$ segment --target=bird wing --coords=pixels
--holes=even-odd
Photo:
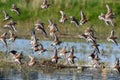
[[[114,36],[114,30],[112,30],[110,36],[110,37]]]
[[[106,4],[107,11],[107,15],[110,15],[108,14],[112,13],[112,9],[109,7],[110,6]]]
[[[81,20],[86,18],[84,13],[83,12],[83,11],[80,12],[81,16]]]

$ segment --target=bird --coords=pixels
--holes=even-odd
[[[27,56],[31,59],[30,60],[28,63],[28,66],[33,66],[36,62],[34,58],[34,57],[31,56],[31,55]]]
[[[92,44],[92,47],[97,51],[95,52],[100,53],[100,51],[98,47],[99,46],[101,46],[95,42],[95,43]]]
[[[4,32],[0,37],[0,41],[7,47],[8,47],[6,39],[7,32]]]
[[[99,54],[95,54],[95,55],[92,59],[92,65],[95,69],[96,68],[100,67],[100,59],[98,55]]]
[[[93,59],[95,58],[95,51],[97,50],[95,50],[91,53],[89,53],[91,54],[87,57]]]
[[[65,23],[66,20],[67,22],[67,17],[65,13],[62,11],[60,11],[61,17],[59,21],[61,23]]]
[[[50,35],[52,38],[53,40],[54,34],[54,33],[59,31],[57,26],[58,25],[54,23],[50,20],[48,20],[49,24],[48,26]]]
[[[66,51],[66,46],[64,47],[60,50],[60,56],[64,56],[62,57],[66,58],[66,53],[68,53],[67,49]]]
[[[14,61],[21,65],[22,64],[21,61],[22,57],[22,53],[20,53],[16,52],[18,51],[12,50],[11,49],[10,54],[14,55],[13,56]]]
[[[76,27],[79,27],[79,23],[77,19],[73,16],[70,16],[70,22],[75,24]]]
[[[84,32],[84,34],[90,36],[88,35],[94,36],[94,31],[92,27],[87,27]]]
[[[18,24],[14,21],[10,21],[9,23],[4,25],[3,27],[5,28],[9,28],[13,31],[17,32],[16,27],[15,29],[15,25]]]
[[[15,41],[17,37],[15,33],[14,33],[10,30],[9,29],[10,36],[9,40],[13,42]]]
[[[16,12],[19,16],[20,14],[20,9],[14,4],[12,4],[11,12],[12,10],[12,12]]]
[[[58,59],[61,59],[61,57],[58,57],[57,50],[56,46],[55,48],[54,46],[54,54],[51,61],[57,64],[58,63]]]
[[[38,21],[35,25],[35,29],[42,32],[43,36],[45,36],[46,38],[47,34],[44,28],[44,23]]]
[[[74,56],[74,49],[72,45],[68,58],[68,63],[70,64],[74,64],[74,62],[75,64],[74,59],[78,57]]]
[[[59,40],[57,36],[56,35],[55,33],[54,35],[54,39],[51,45],[52,46],[59,45],[63,42],[59,41]]]
[[[116,42],[117,37],[114,36],[114,30],[112,30],[110,35],[111,36],[107,37],[107,40],[112,42],[113,43],[118,46],[117,40]]]
[[[113,68],[114,70],[120,73],[120,67],[119,62],[119,58],[116,58],[116,60],[115,64]]]
[[[47,48],[46,50],[40,42],[38,48],[38,53],[40,54],[46,51],[47,51]]]
[[[85,35],[84,33],[80,35],[77,36],[81,39],[87,40],[88,35]]]
[[[43,0],[43,2],[41,6],[42,9],[47,9],[50,5],[49,3],[48,5],[48,0]]]
[[[106,4],[107,12],[106,14],[102,13],[98,16],[99,19],[104,21],[106,25],[109,25],[110,22],[113,27],[114,25],[113,20],[115,16],[115,15],[112,11],[112,9],[108,6],[110,5]]]
[[[81,25],[85,24],[88,20],[82,10],[80,12],[81,17],[80,24]]]
[[[34,46],[38,46],[38,39],[36,38],[35,31],[33,28],[31,31],[31,40],[30,44],[32,44]]]
[[[8,15],[8,14],[4,9],[3,11],[4,17],[3,21],[6,21],[11,19],[12,17]]]

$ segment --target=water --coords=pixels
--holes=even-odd
[[[13,69],[9,69],[11,70],[0,70],[0,80],[100,80],[104,79],[103,80],[107,79],[112,80],[120,80],[120,78],[118,74],[116,74],[108,73],[106,77],[104,78],[101,74],[100,72],[93,71],[93,70],[85,72],[79,72],[79,70],[73,70],[75,69],[69,70],[59,70],[56,72],[53,71],[52,73],[48,71],[49,72],[40,71],[42,72],[32,71],[20,71]],[[9,50],[8,52],[11,50],[17,50],[18,52],[22,52],[23,54],[27,56],[28,55],[32,55],[36,57],[43,58],[50,58],[52,57],[54,53],[53,52],[54,47],[52,46],[51,45],[51,41],[39,41],[45,46],[43,47],[49,50],[39,55],[38,52],[34,52],[31,47],[30,42],[29,40],[19,39],[17,39],[14,43],[9,41],[7,41],[8,43],[8,48],[7,50]],[[65,46],[67,47],[67,50],[70,50],[71,46],[74,46],[75,50],[75,56],[77,56],[79,60],[83,60],[87,62],[88,61],[89,63],[91,59],[89,59],[87,58],[90,53],[91,53],[93,49],[90,44],[86,43],[78,42],[65,42],[60,45],[61,46],[56,46],[58,49],[58,53],[61,48]],[[102,62],[109,62],[111,66],[113,66],[115,61],[115,57],[120,57],[120,46],[117,46],[113,44],[104,43],[100,43],[99,50],[100,48],[100,52],[103,48],[105,51],[105,56],[100,56]],[[5,52],[6,52],[6,47],[1,43],[0,44],[0,51]],[[76,62],[77,64],[77,59]]]

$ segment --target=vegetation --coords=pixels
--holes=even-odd
[[[27,37],[29,38],[30,32],[33,27],[34,29],[34,25],[38,19],[45,23],[45,27],[48,32],[47,25],[48,27],[48,19],[53,19],[51,20],[57,24],[60,31],[62,33],[70,34],[75,35],[82,34],[84,29],[85,29],[90,26],[94,26],[93,27],[95,31],[95,35],[99,37],[98,38],[106,39],[106,38],[109,34],[112,29],[116,30],[115,31],[115,33],[119,38],[120,32],[119,34],[120,29],[119,25],[120,25],[119,21],[120,15],[120,9],[119,11],[120,5],[119,6],[120,2],[119,0],[48,0],[50,4],[50,7],[47,9],[41,9],[40,5],[42,4],[43,0],[1,0],[0,3],[0,13],[1,11],[0,18],[0,27],[1,25],[0,31],[1,35],[3,31],[6,31],[6,29],[3,29],[3,25],[7,23],[8,22],[3,22],[4,14],[3,16],[2,10],[6,10],[8,14],[12,16],[13,18],[13,20],[17,21],[17,25],[18,33],[17,33],[20,38]],[[72,23],[71,25],[69,20],[64,24],[59,23],[60,15],[59,11],[62,10],[66,13],[68,17],[72,15],[73,16],[75,16],[79,21],[80,19],[80,10],[84,10],[83,11],[88,18],[90,20],[85,25],[81,26],[78,27],[80,28],[76,28]],[[101,12],[106,13],[106,4],[108,4],[112,9],[116,16],[114,20],[115,20],[116,26],[114,27],[110,26],[106,26],[104,22],[99,20],[98,18],[98,14],[99,16]],[[19,16],[13,12],[10,11],[11,6],[13,3],[17,5],[18,8],[19,6],[21,13],[21,15]],[[74,40],[71,37],[70,41]]]

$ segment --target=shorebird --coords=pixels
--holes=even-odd
[[[106,4],[107,12],[106,14],[100,13],[102,14],[98,16],[99,19],[104,21],[106,24],[107,25],[109,25],[110,22],[112,26],[114,26],[113,19],[115,15],[112,11],[113,10],[109,7],[110,6]]]
[[[13,31],[17,32],[16,27],[15,29],[15,25],[18,24],[14,21],[10,21],[10,22],[2,27],[7,28],[9,28]]]
[[[85,29],[84,33],[85,35],[89,35],[94,36],[94,31],[92,27],[87,27],[89,28]]]
[[[34,46],[38,46],[38,39],[36,38],[35,31],[36,30],[32,29],[31,34],[31,40],[30,44],[32,44]]]
[[[61,40],[60,42],[57,36],[55,35],[57,34],[54,34],[54,39],[52,44],[51,45],[51,46],[60,45],[61,44]]]
[[[20,14],[20,9],[14,4],[12,4],[12,6],[11,11],[16,12],[19,16]]]
[[[77,19],[75,17],[71,16],[70,17],[70,22],[75,24],[76,27],[79,27],[79,23]]]
[[[6,21],[12,18],[12,17],[8,15],[8,14],[4,9],[3,11],[4,17],[3,21]]]
[[[10,30],[9,29],[10,36],[9,40],[13,42],[16,40],[17,36],[14,34],[16,33],[14,33]]]
[[[8,47],[7,43],[6,38],[7,33],[6,32],[4,33],[0,36],[0,42],[1,40],[3,44],[7,47]]]
[[[114,36],[114,30],[112,30],[110,35],[111,36],[107,37],[107,40],[112,42],[117,45],[118,45],[117,40],[116,42],[117,37]]]
[[[75,55],[74,57],[74,49],[72,45],[68,58],[68,63],[70,64],[74,64],[75,63],[74,60],[76,57]]]
[[[80,24],[81,25],[85,24],[88,20],[82,10],[80,13],[81,17]]]
[[[88,35],[85,35],[84,33],[80,35],[77,36],[82,39],[87,40]]]
[[[44,23],[40,22],[37,22],[35,25],[35,29],[39,31],[41,31],[44,36],[47,36],[47,34],[44,28]]]
[[[92,64],[94,68],[100,67],[100,61],[99,63],[100,59],[99,57],[97,53],[93,59],[92,57],[92,61],[93,63]]]
[[[49,3],[48,5],[48,0],[43,0],[43,2],[41,6],[41,8],[46,9],[51,5]]]
[[[95,42],[95,43],[92,44],[92,47],[98,52],[96,53],[100,53],[100,51],[98,47],[99,46],[101,46]]]
[[[116,58],[116,62],[113,68],[114,68],[114,70],[120,73],[120,67],[119,62],[119,58]]]
[[[95,51],[97,50],[95,50],[91,53],[89,53],[91,54],[87,57],[93,59],[95,58]]]
[[[62,11],[60,11],[61,17],[59,21],[61,23],[66,23],[64,22],[68,19],[67,18],[66,14]]]
[[[64,56],[62,57],[66,58],[66,53],[68,53],[67,49],[66,51],[66,46],[64,47],[60,50],[60,56]]]
[[[50,20],[48,20],[49,24],[48,26],[50,34],[50,35],[53,39],[54,33],[58,31],[57,24],[54,23]]]
[[[93,36],[89,35],[90,36],[87,36],[86,40],[87,42],[96,43],[96,40],[97,38]]]
[[[17,51],[13,50],[10,51],[10,52],[13,56],[14,61],[18,63],[19,64],[21,64],[21,61],[22,53],[18,53]]]
[[[28,58],[29,56],[30,60],[28,63],[29,66],[33,66],[36,62],[34,58],[35,57],[33,57],[29,55]]]
[[[54,54],[51,61],[55,63],[58,63],[58,59],[60,59],[60,57],[58,57],[57,52],[57,48],[55,46],[54,50]]]
[[[38,51],[38,54],[40,54],[48,50],[46,49],[45,49],[41,43],[38,43],[38,46],[35,46],[33,47],[34,51]]]

